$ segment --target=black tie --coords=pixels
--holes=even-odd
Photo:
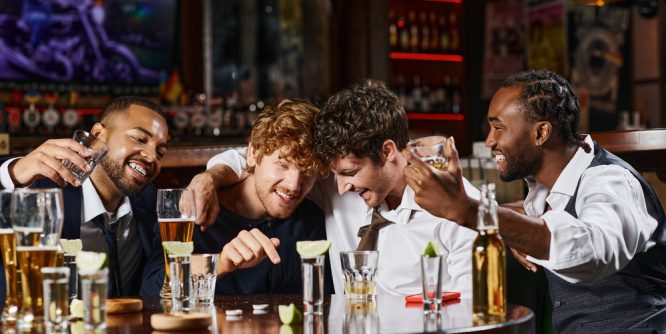
[[[123,296],[121,272],[118,258],[117,241],[115,225],[111,229],[107,228],[102,213],[93,219],[93,223],[98,227],[99,227],[103,234],[108,247],[110,288],[109,295],[110,298],[119,297]]]
[[[359,251],[369,251],[376,250],[379,230],[393,223],[385,218],[379,213],[377,209],[374,209],[373,212],[371,224],[363,226],[359,228],[358,235],[361,239],[358,246],[356,250]]]

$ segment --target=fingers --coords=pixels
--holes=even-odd
[[[277,251],[276,246],[271,240],[257,229],[253,229],[249,232],[262,244],[263,250],[271,261],[275,264],[279,264],[281,260]],[[279,245],[279,240],[278,243]]]
[[[445,148],[445,155],[448,160],[448,166],[447,170],[458,179],[462,178],[462,171],[459,158],[458,152],[456,148],[455,143],[454,137],[447,137]]]
[[[515,259],[528,270],[534,272],[536,272],[537,268],[535,264],[526,259],[526,255],[523,253],[516,250],[512,248],[509,248],[514,256]]]
[[[197,216],[196,224],[200,225],[201,230],[203,231],[210,226],[214,224],[219,210],[217,191],[209,174],[205,172],[194,176],[187,188],[194,190],[195,196],[195,204],[198,215]]]
[[[242,267],[255,265],[264,258],[267,257],[275,264],[280,263],[280,258],[276,248],[281,242],[276,238],[269,238],[257,229],[249,231],[242,230],[235,238],[225,246],[223,252],[225,257],[232,261],[235,267]]]

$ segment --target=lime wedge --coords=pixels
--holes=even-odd
[[[81,299],[73,299],[69,307],[70,315],[75,318],[83,318],[84,312],[84,305]]]
[[[185,255],[192,254],[194,249],[193,242],[165,241],[161,243],[168,254],[177,255]]]
[[[439,255],[437,244],[431,241],[429,241],[424,251],[424,254],[422,255],[429,257],[435,257]]]
[[[331,246],[331,241],[327,240],[320,240],[316,241],[298,241],[296,244],[297,251],[301,258],[313,258],[325,254]]]
[[[284,305],[279,305],[278,308],[279,317],[282,323],[288,325],[294,324],[302,320],[302,315],[299,309],[292,303],[288,306]]]
[[[301,334],[302,332],[302,327],[300,326],[292,326],[284,324],[282,325],[281,325],[279,330],[279,334]]]
[[[65,255],[75,256],[76,255],[80,252],[82,251],[82,243],[81,239],[60,239],[60,243],[63,249]]]
[[[76,255],[76,264],[80,275],[88,275],[93,274],[106,267],[108,264],[107,254],[103,253],[82,251]]]

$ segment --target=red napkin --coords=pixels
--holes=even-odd
[[[455,300],[460,298],[460,292],[442,292],[442,302],[450,301]],[[411,295],[405,297],[406,302],[409,303],[422,303],[422,295],[423,294],[420,293]]]

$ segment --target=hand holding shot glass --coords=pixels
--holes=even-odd
[[[448,168],[448,160],[445,156],[444,152],[446,143],[446,137],[442,136],[427,136],[429,137],[424,137],[413,140],[407,143],[407,147],[413,155],[417,157],[427,164],[436,169],[444,171]]]
[[[88,150],[87,155],[81,155],[86,161],[88,165],[88,170],[82,170],[75,164],[68,160],[62,160],[62,164],[78,179],[81,184],[85,181],[95,167],[102,159],[108,150],[106,144],[88,132],[81,130],[76,130],[73,136],[73,140],[84,146]]]

